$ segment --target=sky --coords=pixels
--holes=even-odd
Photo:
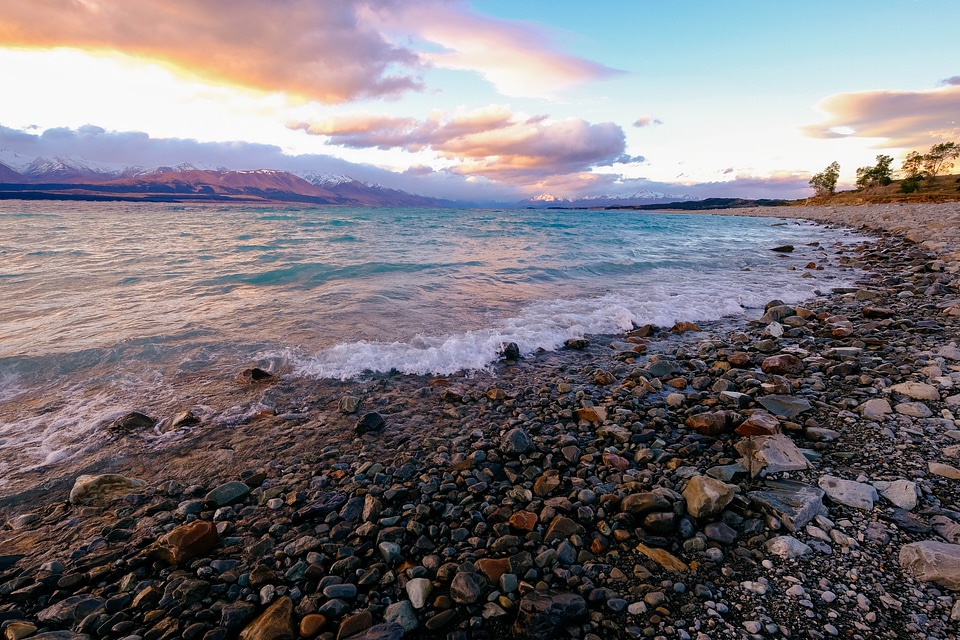
[[[0,3],[0,159],[22,164],[38,156],[69,156],[112,165],[171,165],[339,173],[420,194],[447,198],[513,201],[543,194],[569,198],[651,191],[699,197],[807,197],[810,176],[836,160],[841,166],[840,186],[853,184],[857,167],[871,165],[881,152],[897,159],[944,141],[960,141],[960,3],[955,0],[727,0],[632,0],[587,2],[545,0],[32,0]]]

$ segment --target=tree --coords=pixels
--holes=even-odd
[[[863,167],[857,169],[857,179],[856,184],[860,188],[889,185],[892,181],[892,171],[891,166],[894,159],[890,156],[881,154],[876,156],[877,165],[873,166]]]
[[[837,182],[839,176],[840,166],[835,160],[821,172],[813,176],[809,182],[810,186],[814,188],[816,196],[821,197],[832,196],[835,192]]]
[[[924,156],[924,168],[928,175],[935,178],[939,173],[948,171],[953,167],[953,163],[949,161],[960,157],[960,147],[953,141],[949,142],[933,145],[928,153]]]
[[[912,193],[919,190],[921,181],[925,178],[924,168],[925,156],[915,151],[911,151],[904,160],[902,164],[901,171],[904,177],[899,188],[902,193]]]

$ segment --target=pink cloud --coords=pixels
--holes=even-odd
[[[421,55],[423,59],[438,67],[476,72],[494,85],[501,94],[512,96],[549,96],[576,85],[620,75],[621,71],[559,51],[543,29],[527,23],[511,22],[485,17],[472,12],[469,5],[461,0],[423,0],[419,2],[386,3],[373,10],[372,5],[365,15],[370,22],[386,32],[399,30],[402,35],[415,34],[425,42]]]
[[[821,123],[804,127],[803,131],[809,136],[819,138],[862,137],[883,139],[882,148],[923,148],[941,141],[955,140],[960,137],[960,84],[948,83],[939,88],[925,91],[878,91],[838,94],[825,98],[818,106],[829,115],[827,120]]]
[[[536,182],[552,175],[574,174],[589,171],[592,167],[644,160],[625,155],[625,138],[622,129],[612,122],[593,124],[580,119],[551,121],[543,117],[521,118],[503,107],[495,106],[449,117],[434,114],[425,121],[364,114],[329,119],[318,123],[294,123],[291,128],[329,137],[329,143],[354,148],[398,148],[413,152],[429,149],[442,158],[456,161],[450,170],[462,175],[482,176],[515,184]]]
[[[654,118],[650,116],[642,116],[634,122],[634,126],[640,128],[657,125],[663,124],[661,120]]]

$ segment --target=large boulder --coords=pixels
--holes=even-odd
[[[73,504],[85,505],[129,494],[147,483],[140,479],[130,478],[117,474],[101,474],[97,475],[81,475],[77,478],[69,495],[69,501]]]
[[[899,556],[899,561],[903,570],[913,575],[921,581],[934,582],[946,588],[956,590],[960,589],[960,545],[928,540],[920,542],[904,545],[901,549]]]
[[[690,515],[696,518],[717,516],[734,498],[734,487],[709,476],[695,476],[688,481],[682,495],[686,501],[687,511]]]

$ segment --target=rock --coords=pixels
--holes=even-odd
[[[432,582],[426,578],[413,578],[405,584],[405,589],[410,602],[414,609],[422,609],[426,604],[427,598],[432,590]]]
[[[624,444],[630,441],[633,435],[631,431],[619,425],[612,424],[610,425],[603,425],[597,429],[597,436],[605,438],[610,438],[617,441],[619,443]]]
[[[107,426],[107,430],[116,433],[128,433],[132,431],[143,429],[152,429],[156,424],[156,420],[142,413],[134,411],[126,414],[116,419]]]
[[[501,352],[502,359],[509,361],[514,361],[519,360],[521,356],[519,347],[516,343],[512,342],[504,346]]]
[[[362,435],[367,433],[371,433],[383,431],[386,425],[385,420],[382,415],[376,412],[371,412],[363,415],[354,426],[355,433]]]
[[[324,615],[314,613],[304,616],[300,622],[299,629],[300,637],[307,638],[311,638],[317,636],[327,624],[328,620]]]
[[[691,416],[685,421],[685,425],[691,429],[703,435],[715,436],[732,431],[736,425],[742,421],[742,417],[739,413],[732,411],[725,410],[721,411],[700,413]]]
[[[288,596],[279,598],[241,632],[239,636],[240,640],[295,640],[296,634],[292,623],[293,603]]]
[[[151,558],[165,562],[172,565],[179,565],[195,558],[203,556],[218,544],[218,535],[215,525],[208,521],[199,520],[177,527],[162,537],[149,552]]]
[[[891,386],[891,391],[908,397],[916,400],[939,401],[940,397],[937,388],[929,384],[917,382],[905,382]]]
[[[575,534],[581,535],[585,532],[584,528],[569,518],[558,515],[553,518],[544,535],[544,542],[548,544],[555,540],[564,540]]]
[[[691,322],[686,321],[682,321],[676,323],[670,330],[671,333],[682,333],[692,331],[701,331],[701,328],[697,325]]]
[[[776,416],[782,416],[788,419],[794,419],[802,413],[810,410],[812,407],[808,400],[794,396],[782,395],[775,394],[761,397],[758,401],[762,406]]]
[[[932,416],[933,412],[928,406],[921,402],[898,403],[893,409],[899,414],[911,417],[922,418],[927,418]]]
[[[450,597],[456,602],[460,604],[472,604],[478,601],[482,594],[484,582],[482,576],[476,573],[469,571],[460,571],[455,575],[450,587]]]
[[[643,515],[652,511],[671,511],[673,507],[672,503],[661,494],[652,492],[641,492],[630,494],[621,500],[621,510],[626,513],[630,513],[636,515]]]
[[[589,347],[590,342],[586,339],[582,338],[570,338],[565,341],[565,348],[571,350],[576,350],[580,351],[584,350]]]
[[[275,381],[276,376],[260,368],[255,367],[243,370],[236,378],[237,382],[244,385],[254,385],[267,384]]]
[[[349,635],[342,635],[338,634],[338,640],[349,638],[349,640],[400,640],[406,634],[406,629],[400,624],[396,622],[387,622],[376,625],[374,625],[358,633]],[[369,612],[362,612],[368,616]],[[343,628],[341,625],[341,634],[343,633]],[[347,631],[351,631],[348,627]]]
[[[717,516],[734,498],[734,487],[718,480],[707,476],[695,476],[688,481],[682,495],[686,501],[687,511],[690,515],[696,518]]]
[[[373,624],[372,613],[368,610],[364,610],[344,617],[339,626],[337,636],[337,640],[344,640],[347,638],[365,638],[372,640],[365,633],[372,630]],[[402,635],[403,631],[399,624],[391,623],[397,627]],[[379,640],[379,635],[374,637]]]
[[[796,356],[792,354],[778,354],[764,359],[761,364],[761,370],[766,373],[770,374],[787,375],[796,375],[802,373],[804,366],[803,362]]]
[[[921,581],[934,582],[946,588],[954,590],[960,589],[960,545],[928,540],[915,543],[907,544],[902,547],[899,554],[899,561],[903,570],[913,575]]]
[[[774,435],[780,433],[780,422],[776,417],[765,411],[758,410],[753,413],[735,429],[735,433],[743,437],[766,435]]]
[[[684,562],[663,549],[650,547],[641,543],[635,549],[661,566],[665,570],[679,573],[688,572],[691,568]]]
[[[788,245],[783,245],[772,248],[771,251],[781,253],[790,253],[794,251],[794,246],[787,244]]]
[[[72,626],[90,615],[102,611],[106,602],[103,598],[87,594],[78,594],[66,598],[40,611],[36,615],[37,620],[43,625],[54,625],[58,626],[65,625]]]
[[[538,516],[534,513],[528,512],[530,511],[520,510],[511,515],[508,522],[511,527],[518,531],[525,532],[533,531],[538,522]]]
[[[500,448],[500,451],[505,454],[513,454],[517,455],[529,453],[537,449],[527,432],[520,428],[514,428],[507,432],[503,437]]]
[[[778,518],[789,531],[794,532],[803,527],[816,516],[826,512],[822,499],[825,494],[821,489],[795,481],[787,480],[776,481],[766,480],[767,489],[748,493],[747,497],[758,507],[763,511]]]
[[[355,396],[343,396],[338,403],[338,412],[345,414],[352,414],[357,412],[361,404],[361,399]]]
[[[788,435],[779,434],[771,436],[756,436],[744,439],[736,443],[735,447],[743,456],[740,461],[742,465],[748,469],[752,477],[790,471],[802,470],[810,468],[810,464],[793,442]]]
[[[204,498],[205,505],[215,509],[233,504],[241,500],[249,494],[251,490],[249,486],[245,483],[240,481],[232,481],[223,484],[208,492]]]
[[[800,541],[792,536],[778,536],[767,541],[764,545],[768,552],[784,559],[792,559],[813,553],[811,547]]]
[[[77,478],[69,495],[69,501],[73,504],[89,504],[124,495],[131,493],[137,489],[146,485],[145,481],[138,479],[130,478],[117,474],[101,474],[99,475],[81,475]]]
[[[960,348],[953,344],[952,344],[941,347],[937,352],[937,355],[948,360],[956,361],[960,361]]]
[[[578,420],[583,420],[594,423],[599,423],[605,421],[607,416],[606,411],[603,407],[583,407],[575,410],[574,413]]]
[[[880,307],[864,306],[862,310],[864,317],[870,319],[883,319],[895,317],[895,310],[885,307]]]
[[[864,418],[878,421],[883,420],[885,416],[893,412],[892,407],[886,399],[878,398],[874,398],[865,402],[859,407],[860,411]]]
[[[825,475],[820,478],[818,484],[828,497],[835,502],[859,509],[872,510],[874,502],[878,499],[877,491],[872,485],[842,479],[829,475]]]
[[[525,640],[554,640],[563,628],[587,619],[588,610],[586,602],[583,597],[572,593],[564,593],[553,591],[533,591],[522,598],[519,604],[517,616],[513,628],[514,635]]]
[[[418,617],[409,599],[402,601],[393,603],[387,606],[384,612],[384,621],[387,623],[396,623],[402,626],[405,631],[408,632],[415,630],[419,625]]]
[[[7,625],[4,629],[4,636],[5,640],[21,640],[26,637],[33,635],[37,630],[36,626],[28,622],[14,620],[7,624]]]
[[[170,426],[171,429],[178,429],[184,427],[200,424],[201,420],[191,410],[186,410],[181,412],[171,421]]]
[[[891,482],[883,481],[873,482],[874,486],[880,495],[898,507],[910,511],[916,507],[919,499],[919,492],[916,483],[903,479]]]
[[[936,462],[928,462],[928,469],[932,474],[954,480],[960,480],[960,470],[952,466]]]

